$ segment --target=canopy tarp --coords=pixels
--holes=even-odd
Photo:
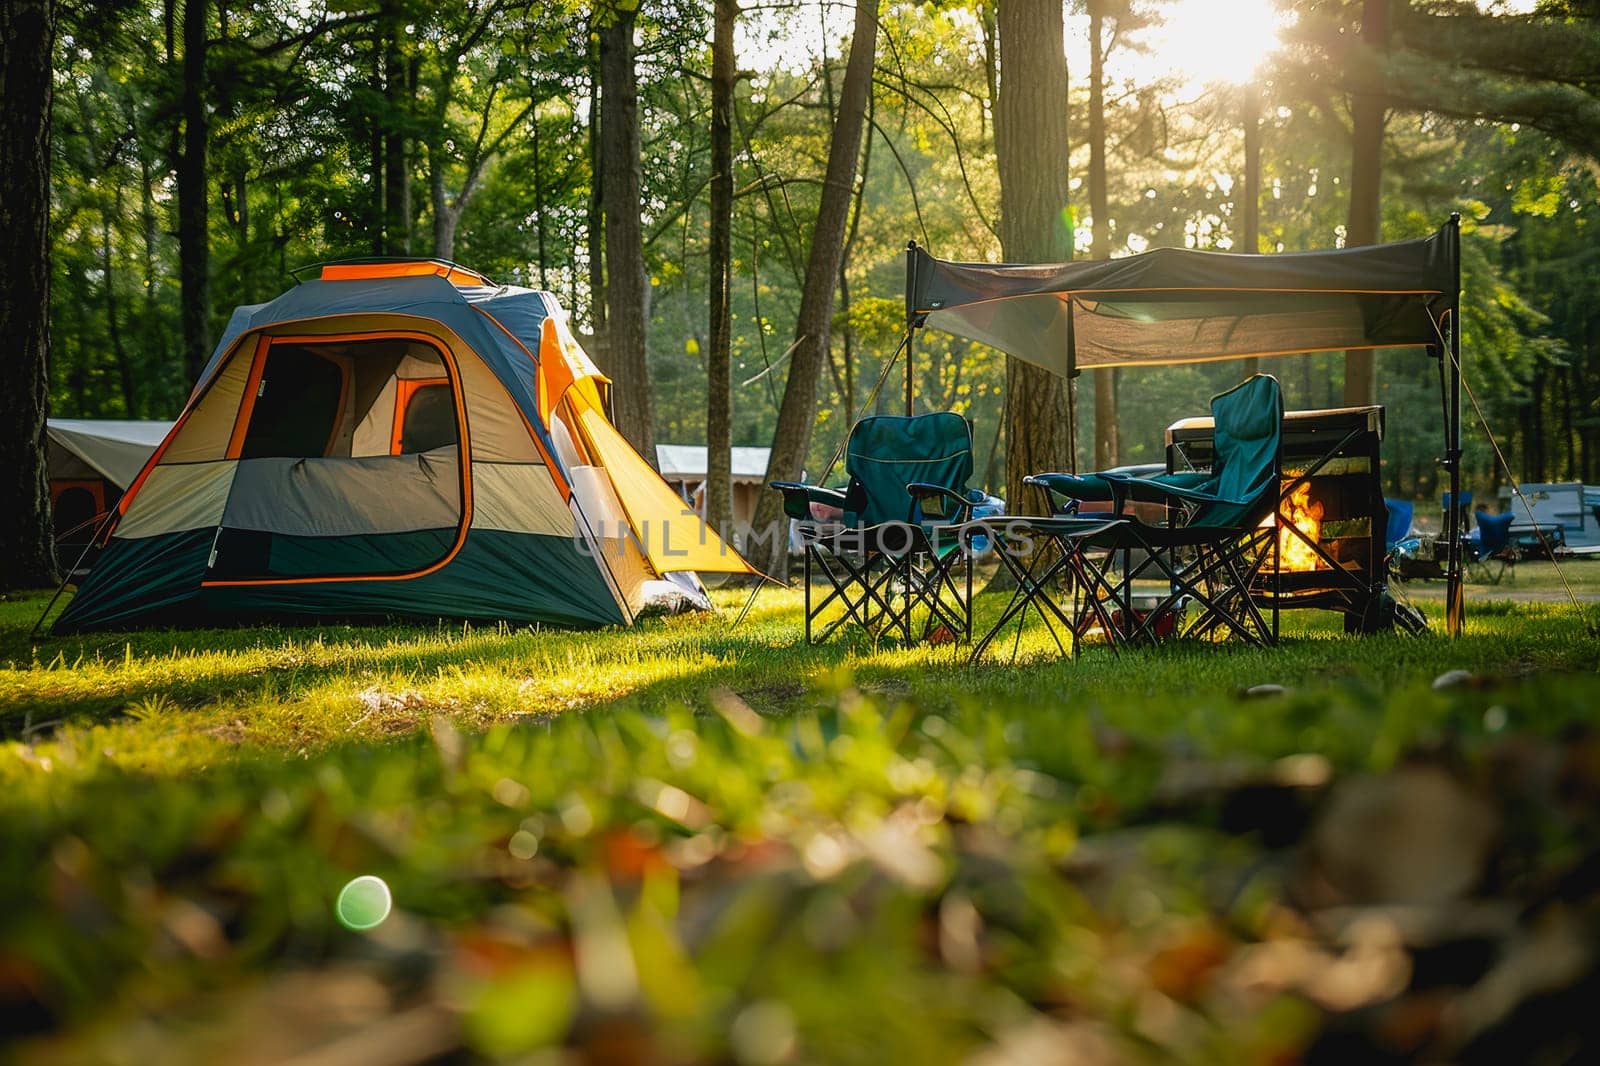
[[[129,486],[170,430],[173,423],[165,421],[70,419],[51,418],[47,425],[50,448],[49,460],[52,476],[68,476],[76,471],[70,464],[77,461],[123,490]]]
[[[1427,239],[1315,252],[1257,255],[1162,248],[1116,260],[1023,265],[946,262],[914,246],[908,254],[907,319],[982,342],[1063,376],[1085,368],[1206,362],[1215,360],[1382,347],[1444,346],[1441,322],[1456,300],[1455,233],[1448,226]]]

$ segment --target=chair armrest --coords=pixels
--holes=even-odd
[[[1180,472],[1147,477],[1118,473],[1107,473],[1101,476],[1120,488],[1127,497],[1137,502],[1164,504],[1172,502],[1174,496],[1195,492],[1212,478],[1210,474],[1195,472]],[[1186,498],[1195,503],[1208,497],[1203,494]]]
[[[804,521],[811,520],[810,505],[816,502],[844,510],[847,497],[845,491],[809,484],[789,482],[770,482],[769,487],[781,492],[784,498],[783,505],[784,512],[790,517]]]
[[[1098,473],[1079,475],[1060,473],[1042,473],[1025,477],[1024,484],[1041,489],[1045,495],[1050,514],[1076,514],[1080,502],[1110,502],[1114,513],[1122,515],[1126,494],[1121,487],[1121,479]]]
[[[1096,473],[1077,475],[1062,473],[1042,473],[1025,478],[1025,483],[1041,487],[1057,495],[1073,499],[1092,501],[1110,501],[1115,497],[1111,478],[1107,475]]]
[[[1196,504],[1219,503],[1228,504],[1241,502],[1187,484],[1170,482],[1164,479],[1131,479],[1121,482],[1132,497],[1141,502],[1168,504]]]
[[[928,517],[928,504],[935,502],[951,505],[949,509],[941,509],[943,513],[931,515],[935,520],[943,522],[963,522],[970,516],[971,509],[983,500],[981,496],[975,500],[972,495],[965,495],[942,485],[915,482],[906,484],[906,491],[913,501],[913,513],[908,515],[908,520],[915,520],[915,509],[920,506]]]

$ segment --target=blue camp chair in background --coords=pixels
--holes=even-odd
[[[973,470],[971,425],[958,414],[942,412],[915,416],[875,416],[862,419],[852,428],[845,451],[846,486],[843,490],[792,482],[772,482],[771,487],[783,493],[785,513],[797,520],[804,564],[806,638],[812,644],[825,639],[847,622],[874,634],[897,633],[909,643],[916,631],[914,616],[921,616],[920,638],[971,639],[971,567],[967,566],[959,528],[988,497],[966,486]],[[820,598],[813,592],[813,579],[820,575],[827,588]],[[959,582],[956,570],[965,571],[965,586]]]
[[[1385,532],[1385,553],[1392,554],[1401,543],[1410,538],[1414,515],[1414,506],[1412,502],[1386,498],[1384,502],[1387,510],[1387,516]]]
[[[1183,636],[1202,638],[1231,635],[1258,645],[1272,645],[1278,638],[1276,596],[1270,623],[1252,598],[1251,588],[1276,552],[1277,528],[1262,523],[1275,513],[1283,489],[1282,448],[1283,398],[1276,378],[1259,374],[1212,399],[1215,457],[1211,471],[1147,477],[1107,472],[1090,475],[1040,474],[1026,480],[1047,492],[1053,514],[1068,516],[1085,500],[1111,503],[1111,514],[1084,518],[1059,517],[1038,523],[1063,549],[1077,551],[1075,574],[1089,583],[1087,606],[1078,613],[1079,628],[1092,618],[1119,621],[1108,634],[1114,642],[1153,640],[1172,623],[1172,613],[1189,600],[1199,605],[1194,618],[1183,628]],[[1133,582],[1143,575],[1165,580],[1169,591],[1151,609],[1135,610]],[[1171,519],[1165,524],[1148,523],[1125,511],[1127,501],[1164,504]],[[990,640],[1011,617],[1019,617],[1027,604],[1014,604],[986,639]],[[1024,597],[1048,595],[1048,581],[1025,584]],[[1117,558],[1138,559],[1113,579],[1111,565]],[[1075,523],[1081,524],[1082,537],[1071,543]]]
[[[1509,571],[1514,584],[1517,554],[1510,530],[1514,517],[1512,512],[1496,515],[1479,509],[1474,515],[1476,526],[1467,535],[1467,566],[1470,577],[1485,583],[1498,585]]]

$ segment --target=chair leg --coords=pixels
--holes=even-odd
[[[1187,594],[1196,599],[1205,610],[1187,630],[1185,636],[1195,638],[1207,635],[1220,625],[1225,625],[1239,637],[1259,646],[1268,646],[1274,638],[1250,595],[1248,579],[1239,571],[1234,550],[1205,546],[1200,550],[1195,564],[1185,570],[1172,566],[1164,559],[1158,559],[1158,565],[1181,590],[1168,600],[1169,604],[1180,595]],[[1232,582],[1226,586],[1218,586],[1219,571],[1225,573]],[[1236,599],[1243,609],[1242,615],[1229,607]],[[1256,539],[1253,534],[1243,541],[1243,548],[1253,544]]]
[[[813,643],[824,641],[846,623],[853,623],[872,633],[880,620],[894,614],[883,597],[893,595],[892,584],[893,570],[880,568],[880,557],[874,553],[861,556],[858,563],[852,563],[850,553],[824,556],[819,549],[814,561],[831,587],[828,594],[808,608],[812,618],[819,618],[829,605],[838,600],[844,608],[844,615],[825,625],[815,636]],[[830,557],[837,566],[837,570],[829,562]]]
[[[1003,547],[999,549],[1001,560],[1016,581],[1016,588],[999,618],[974,648],[968,662],[976,662],[999,635],[1015,620],[1017,627],[1015,655],[1030,606],[1039,613],[1060,652],[1065,656],[1068,651],[1037,600],[1042,597],[1057,619],[1070,630],[1073,624],[1048,597],[1048,583],[1065,563],[1065,556],[1058,557],[1041,576],[1034,572],[1046,553],[1031,550],[1025,563],[1017,555]]]
[[[803,550],[803,579],[805,622],[805,636],[808,644],[814,644],[813,635],[812,588],[812,546],[808,545]]]

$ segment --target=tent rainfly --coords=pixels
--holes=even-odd
[[[1459,344],[1460,218],[1454,214],[1442,229],[1428,238],[1381,245],[1302,253],[1255,255],[1162,248],[1116,260],[1030,265],[967,263],[938,260],[912,242],[907,251],[907,410],[913,402],[910,341],[919,327],[933,327],[990,345],[1067,378],[1087,368],[1152,366],[1345,350],[1407,348],[1423,349],[1438,362],[1444,410],[1444,464],[1457,499],[1460,491],[1460,365]],[[1452,512],[1446,517],[1448,631],[1459,634],[1463,615],[1459,518]]]
[[[166,624],[218,624],[263,617],[446,617],[579,626],[629,623],[652,601],[704,597],[697,582],[662,580],[690,572],[752,572],[627,443],[606,415],[609,383],[582,351],[551,294],[495,284],[453,264],[428,260],[333,264],[271,302],[237,309],[182,413],[118,502],[98,561],[54,627],[61,632]]]

